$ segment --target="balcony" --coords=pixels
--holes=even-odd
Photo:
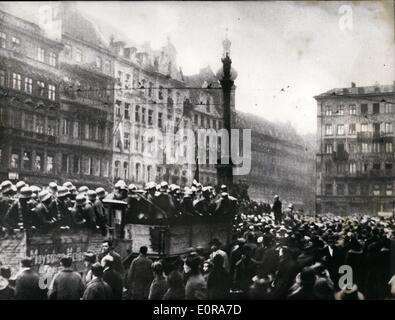
[[[37,141],[44,142],[52,144],[58,143],[58,137],[53,135],[50,135],[42,133],[38,133],[33,131],[29,131],[21,129],[13,128],[5,128],[3,132],[4,135],[8,135],[14,137],[23,137],[27,139]]]

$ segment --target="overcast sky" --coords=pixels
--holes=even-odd
[[[257,114],[269,120],[290,121],[300,133],[314,133],[316,128],[316,104],[313,96],[335,87],[348,87],[352,81],[358,85],[389,84],[394,81],[394,10],[392,1],[330,2],[313,1],[277,2],[80,2],[76,5],[84,12],[104,21],[115,28],[119,28],[138,44],[149,40],[154,49],[164,45],[168,35],[178,51],[177,64],[182,67],[185,75],[198,72],[200,68],[210,65],[215,72],[220,66],[220,60],[225,29],[229,27],[229,37],[232,42],[231,53],[234,68],[238,71],[236,101],[236,109]],[[345,16],[343,9],[351,9],[352,18],[351,25],[341,28],[338,21],[344,22]],[[285,92],[280,91],[283,87]]]

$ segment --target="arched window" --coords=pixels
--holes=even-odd
[[[120,175],[119,169],[120,171],[120,161],[115,161],[114,170],[114,176],[115,178],[119,178],[119,173]]]
[[[124,174],[124,178],[127,179],[128,179],[129,175],[128,177],[128,167],[129,167],[127,162],[124,162],[123,166]]]

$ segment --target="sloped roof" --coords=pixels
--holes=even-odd
[[[98,47],[106,48],[108,47],[106,41],[102,36],[96,25],[90,20],[86,18],[75,9],[71,9],[69,10],[64,10],[62,13],[62,33],[70,36],[74,38],[79,39],[86,42]]]
[[[304,140],[302,137],[297,134],[295,128],[288,124],[274,123],[254,114],[244,113],[245,112],[236,111],[236,117],[235,122],[237,128],[250,129],[258,133],[271,136],[279,139],[286,140],[294,142],[300,142]]]
[[[395,87],[394,83],[389,85],[379,85],[355,87],[335,88],[329,90],[314,97],[317,98],[321,98],[331,96],[336,96],[360,94],[370,94],[391,93],[395,93]]]

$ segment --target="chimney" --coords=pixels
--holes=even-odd
[[[353,82],[351,82],[351,87],[354,88],[356,87],[356,84]]]

